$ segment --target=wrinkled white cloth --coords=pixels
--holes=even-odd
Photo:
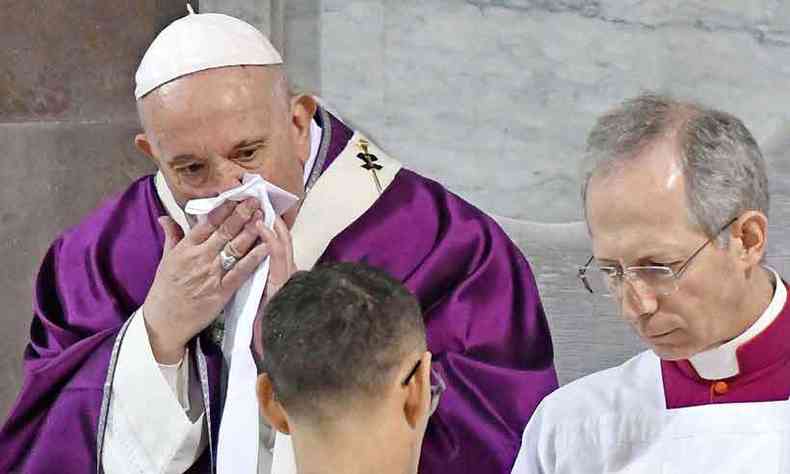
[[[713,472],[725,474],[785,474],[790,472],[790,402],[720,403],[674,409],[666,409],[659,357],[647,350],[620,366],[579,379],[558,389],[543,400],[531,418],[524,432],[521,446],[511,474],[695,474]]]
[[[255,388],[257,372],[250,349],[253,332],[253,324],[259,308],[269,273],[269,260],[268,256],[256,270],[252,277],[240,288],[225,309],[225,338],[231,338],[230,364],[226,396],[218,442],[217,467],[219,473],[257,473],[258,465],[259,429],[258,407]],[[199,222],[206,219],[207,214],[228,200],[241,201],[249,197],[257,197],[264,214],[264,223],[268,229],[273,229],[275,215],[281,215],[298,201],[297,197],[262,179],[259,175],[245,174],[241,186],[229,190],[216,197],[188,201],[184,212],[197,218]]]

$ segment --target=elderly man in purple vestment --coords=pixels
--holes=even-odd
[[[319,106],[312,96],[290,94],[279,56],[260,32],[239,20],[222,15],[193,13],[169,25],[150,46],[136,74],[136,96],[144,133],[135,138],[136,145],[158,165],[157,175],[143,177],[56,239],[45,258],[36,281],[31,339],[25,354],[25,380],[20,395],[0,433],[0,472],[221,472],[289,472],[290,441],[259,421],[254,392],[255,371],[249,372],[250,315],[297,269],[308,269],[318,262],[360,261],[388,272],[416,295],[423,310],[433,369],[446,381],[447,391],[425,434],[420,473],[506,472],[514,460],[522,429],[541,399],[557,387],[548,328],[531,270],[523,256],[492,219],[434,182],[405,169],[362,135]]]
[[[787,302],[787,285],[778,273],[765,265],[769,199],[765,162],[756,141],[741,121],[730,114],[652,93],[628,101],[601,117],[589,135],[583,198],[594,255],[579,271],[580,280],[589,292],[608,295],[650,349],[620,366],[593,374],[565,386],[544,399],[527,426],[513,474],[656,473],[747,473],[776,474],[790,472],[790,306]]]

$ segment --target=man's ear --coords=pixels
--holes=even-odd
[[[746,211],[734,224],[731,233],[731,238],[738,244],[736,249],[739,260],[748,268],[759,265],[765,256],[767,239],[767,230],[768,226],[767,217],[761,211]]]
[[[307,162],[310,151],[310,125],[318,106],[316,101],[311,95],[302,94],[291,97],[291,127],[292,139],[298,152],[298,157],[303,164]]]
[[[404,415],[409,426],[413,429],[422,429],[428,416],[428,412],[430,408],[430,370],[432,357],[431,352],[424,352],[418,369],[405,388],[406,392],[406,396],[404,402]],[[406,371],[411,370],[409,366]]]
[[[280,432],[286,434],[290,434],[290,431],[287,414],[282,406],[275,397],[272,383],[268,375],[264,373],[258,376],[256,389],[261,413],[270,425]]]
[[[153,152],[151,144],[148,140],[147,136],[143,133],[135,135],[134,141],[136,148],[148,157],[158,165],[158,161]]]

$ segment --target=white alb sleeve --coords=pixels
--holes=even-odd
[[[207,438],[198,377],[191,374],[188,353],[181,363],[170,366],[160,366],[154,359],[141,309],[132,316],[121,346],[113,379],[113,386],[108,414],[102,459],[104,470],[107,474],[124,473],[181,473],[188,469],[200,456],[207,444]]]

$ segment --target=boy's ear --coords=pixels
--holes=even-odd
[[[419,367],[405,388],[406,392],[406,396],[404,402],[404,415],[409,426],[413,429],[422,429],[427,418],[430,407],[430,370],[432,357],[431,353],[427,351],[423,353]],[[405,370],[411,370],[411,366]]]
[[[275,396],[271,380],[267,373],[262,373],[257,380],[256,389],[261,413],[270,425],[280,432],[286,434],[290,434],[290,430],[287,413]]]

